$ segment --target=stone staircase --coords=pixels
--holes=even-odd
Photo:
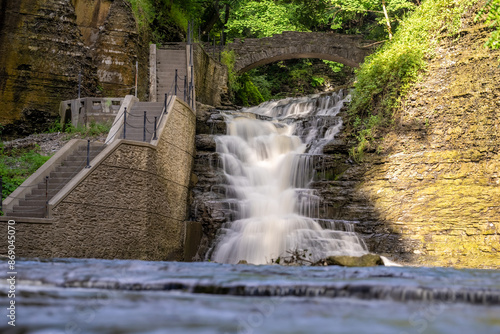
[[[50,174],[47,179],[32,186],[31,193],[27,194],[24,198],[20,198],[18,204],[13,206],[12,210],[4,212],[6,216],[17,217],[42,218],[47,217],[47,209],[46,204],[76,175],[87,166],[87,144],[81,145],[72,153],[57,167]],[[89,158],[91,162],[106,146],[101,143],[90,143]]]
[[[131,109],[127,111],[125,132],[122,131],[119,138],[124,139],[138,141],[150,142],[154,135],[155,129],[155,124],[154,119],[157,118],[157,127],[160,121],[160,117],[164,107],[164,102],[136,102]],[[146,120],[144,117],[146,112]]]
[[[174,94],[175,72],[177,68],[177,94],[179,98],[184,99],[185,81],[187,74],[187,69],[186,46],[178,44],[180,46],[168,46],[170,49],[161,49],[157,50],[157,58],[156,62],[157,70],[157,101],[163,102],[165,98],[165,94]]]
[[[155,118],[156,117],[156,127],[160,124],[162,112],[165,107],[165,98],[166,94],[170,96],[174,94],[175,75],[177,69],[177,94],[180,99],[187,98],[185,79],[188,75],[188,66],[186,56],[186,44],[178,43],[179,44],[168,45],[169,49],[160,49],[157,53],[157,98],[157,102],[139,102],[133,103],[131,109],[126,111],[125,127],[121,129],[117,138],[143,142],[149,142],[155,137]],[[83,144],[76,149],[57,167],[51,172],[47,179],[36,184],[28,185],[31,191],[26,191],[24,196],[17,198],[18,204],[4,211],[6,217],[46,218],[48,214],[47,209],[47,203],[87,165],[87,144]],[[94,158],[105,148],[106,144],[92,143],[90,147],[90,161]]]

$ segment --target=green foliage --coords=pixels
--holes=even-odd
[[[182,30],[187,31],[188,27],[188,20],[189,20],[186,12],[178,5],[174,3],[171,8],[170,15],[170,17],[174,23],[178,26],[182,28]]]
[[[349,113],[358,143],[357,147],[351,152],[355,159],[359,159],[364,151],[369,145],[379,127],[390,125],[393,120],[393,113],[400,104],[401,98],[405,96],[412,84],[417,81],[420,75],[426,66],[426,57],[431,57],[440,34],[446,31],[451,34],[456,33],[460,26],[462,13],[472,5],[474,1],[465,1],[458,4],[453,0],[427,0],[410,16],[405,20],[392,41],[387,43],[375,53],[368,57],[357,72],[357,80],[349,109]]]
[[[130,3],[132,11],[139,27],[142,29],[149,26],[153,21],[156,14],[155,8],[150,0],[126,0]]]
[[[54,133],[63,132],[63,130],[64,130],[60,120],[60,118],[57,118],[52,125],[48,128],[47,132],[50,133]]]
[[[236,92],[240,89],[240,85],[238,79],[238,74],[234,71],[235,59],[235,54],[233,50],[229,51],[225,50],[221,52],[221,62],[227,67],[228,71],[228,85],[230,97],[234,99]]]
[[[480,11],[476,17],[476,21],[487,11],[486,19],[486,23],[491,27],[495,28],[490,37],[486,43],[486,46],[492,49],[500,49],[500,0],[488,0],[484,8]]]
[[[6,150],[3,144],[0,144],[0,174],[3,178],[2,201],[20,185],[24,182],[24,180],[32,174],[48,160],[51,156],[45,156],[38,153],[38,147],[29,150],[23,149],[16,149]]]
[[[348,33],[362,33],[369,36],[372,39],[386,39],[388,35],[387,20],[384,14],[383,5],[385,3],[386,9],[391,27],[391,31],[395,31],[399,23],[407,14],[416,8],[414,1],[404,0],[388,0],[384,1],[376,0],[330,0],[333,7],[330,8],[328,15],[332,17],[331,25],[332,29],[338,29],[343,30]]]
[[[344,65],[340,63],[335,62],[326,60],[323,60],[324,63],[328,65],[330,69],[333,73],[337,73],[341,72],[344,67]]]
[[[60,132],[68,134],[68,137],[72,137],[76,135],[83,137],[90,137],[97,136],[108,133],[111,128],[111,122],[99,123],[92,121],[88,127],[74,127],[71,123],[67,124],[63,127],[61,124],[60,120],[56,120],[53,124],[48,130],[48,133],[55,133]]]
[[[321,86],[325,83],[326,79],[323,77],[318,77],[313,75],[311,78],[311,84],[313,87],[317,87]]]
[[[247,73],[245,73],[238,78],[239,88],[236,92],[236,103],[240,104],[244,106],[248,106],[257,105],[265,101],[262,95],[259,90],[252,81]]]
[[[230,51],[225,50],[221,52],[221,61],[227,68],[228,69],[228,73],[229,85],[233,84],[236,80],[237,76],[236,72],[234,71],[235,61],[235,54],[234,50],[230,50]]]
[[[298,6],[292,3],[286,4],[270,0],[264,0],[260,1],[248,1],[242,4],[238,9],[232,13],[231,17],[226,26],[229,36],[242,36],[259,38],[272,36],[274,34],[278,34],[284,31],[294,31],[306,28],[299,25],[294,18],[294,13],[298,11]]]
[[[272,90],[273,86],[272,82],[268,80],[266,75],[260,75],[256,74],[250,77],[252,82],[256,87],[265,101],[272,99]],[[250,72],[249,75],[251,74]]]

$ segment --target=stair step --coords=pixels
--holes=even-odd
[[[32,190],[32,195],[34,196],[38,196],[38,198],[45,198],[45,189],[42,189],[36,188]],[[60,190],[61,189],[49,189],[48,192],[48,198],[50,199],[57,194]],[[61,190],[63,187],[62,185]]]
[[[8,214],[7,216],[10,217],[16,217],[35,218],[44,218],[46,217],[46,213],[45,210],[42,212],[13,212]]]
[[[23,213],[30,213],[41,212],[45,212],[46,208],[44,203],[42,206],[35,205],[31,206],[25,206],[15,205],[13,208],[12,212],[14,213],[18,212]]]
[[[86,164],[86,158],[81,160],[76,161],[66,160],[61,164],[61,166],[68,167],[78,167],[83,168]]]
[[[24,200],[20,200],[18,205],[20,206],[18,207],[33,206],[37,206],[39,207],[45,205],[46,201],[45,198],[42,199],[34,197],[29,197],[27,196]]]
[[[50,178],[54,178],[58,177],[61,178],[70,179],[74,177],[74,176],[78,174],[78,171],[53,171],[49,176]]]
[[[62,166],[58,166],[55,170],[55,172],[60,173],[58,172],[71,173],[75,173],[75,174],[82,169],[78,167],[80,166],[74,166],[60,165]]]
[[[130,114],[127,114],[127,117],[130,116],[137,118],[140,118],[141,121],[143,121],[144,115],[144,111],[146,111],[146,116],[159,114],[163,111],[163,105],[162,107],[152,108],[148,108],[147,110],[143,110],[144,108],[131,109]]]
[[[67,183],[68,182],[63,182],[59,183],[50,183],[47,185],[43,184],[39,184],[38,187],[39,190],[41,190],[45,191],[46,187],[48,188],[49,192],[52,191],[57,190],[57,191],[63,188]],[[68,181],[70,180],[65,180]]]

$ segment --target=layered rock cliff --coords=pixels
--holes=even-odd
[[[78,74],[82,74],[82,96],[94,96],[98,95],[119,96],[134,92],[133,88],[135,81],[135,61],[139,60],[141,67],[139,73],[147,73],[147,59],[148,45],[141,39],[131,10],[124,1],[114,0],[1,0],[0,5],[0,73],[0,123],[8,128],[3,131],[21,134],[39,130],[51,122],[61,100],[77,98],[78,82]],[[141,87],[138,94],[146,94],[147,75],[140,76]]]
[[[500,268],[500,70],[499,63],[500,51],[487,50],[484,45],[491,30],[483,25],[472,24],[472,15],[458,36],[452,36],[442,39],[423,79],[413,88],[400,111],[395,116],[395,126],[380,137],[372,152],[368,154],[364,164],[351,168],[340,179],[352,181],[355,197],[365,199],[371,210],[372,229],[359,228],[374,250],[385,251],[397,250],[397,255],[411,264],[489,268]]]

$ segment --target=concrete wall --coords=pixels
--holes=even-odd
[[[17,238],[16,242],[17,256],[34,257],[78,257],[136,259],[151,260],[183,260],[186,229],[186,221],[189,184],[193,162],[195,126],[195,115],[183,102],[177,101],[167,116],[158,140],[151,143],[145,143],[122,140],[115,141],[91,162],[92,167],[81,172],[50,201],[50,219],[31,220],[17,223]],[[1,255],[7,251],[6,238],[1,238],[0,243]]]
[[[83,98],[71,100],[61,102],[59,108],[59,117],[60,115],[62,125],[70,124],[75,127],[87,127],[93,122],[98,123],[113,122],[115,119],[119,111],[124,98]]]

